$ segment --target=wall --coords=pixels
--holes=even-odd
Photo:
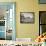
[[[36,38],[39,34],[39,20],[38,16],[39,18],[38,14],[39,15],[38,11],[39,11],[38,1],[36,0],[19,0],[18,3],[16,2],[18,4],[17,7],[17,18],[16,16],[17,20],[17,37],[22,38],[26,38],[24,37],[29,38]],[[34,12],[35,14],[34,13],[35,17],[35,23],[33,24],[20,24],[20,12]]]
[[[20,24],[20,12],[34,12],[34,4],[33,0],[19,0],[18,3],[16,2],[18,4],[17,7],[17,18],[16,16],[17,20],[17,37],[22,38],[26,38],[24,37],[29,38],[33,37],[31,38],[35,37],[34,36],[35,27],[34,29],[35,25],[36,24]]]
[[[38,36],[39,32],[39,10],[46,10],[46,5],[42,5],[38,4],[38,0],[2,0],[4,1],[0,1],[1,2],[16,2],[16,37],[19,38],[26,38],[24,37],[29,38],[36,38]],[[20,21],[20,12],[35,12],[35,23],[33,24],[21,24]]]

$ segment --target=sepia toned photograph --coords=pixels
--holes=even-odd
[[[20,23],[34,23],[34,13],[32,12],[20,12]]]

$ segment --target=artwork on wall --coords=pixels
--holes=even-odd
[[[39,0],[39,3],[42,4],[46,4],[46,0]]]
[[[20,23],[34,23],[34,19],[35,17],[34,16],[34,12],[20,12]]]

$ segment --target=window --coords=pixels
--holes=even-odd
[[[46,11],[40,11],[39,14],[39,27],[40,31],[39,29],[39,35],[44,33],[45,31],[46,33]]]
[[[42,4],[46,4],[46,0],[39,0],[39,3]]]

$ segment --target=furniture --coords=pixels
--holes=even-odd
[[[4,2],[0,3],[0,40],[15,40],[15,3],[13,2]]]

